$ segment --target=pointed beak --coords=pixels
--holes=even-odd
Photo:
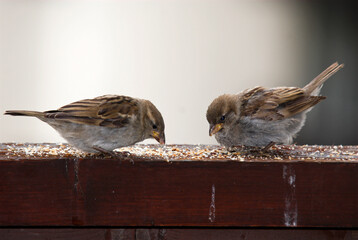
[[[165,137],[164,133],[162,134],[158,133],[160,132],[154,131],[152,133],[152,137],[156,140],[161,144],[165,144]]]
[[[216,133],[220,131],[223,127],[223,123],[218,123],[220,124],[210,125],[209,136],[215,135]]]

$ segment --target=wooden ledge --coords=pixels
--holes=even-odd
[[[266,153],[242,149],[237,153],[228,153],[218,146],[182,146],[170,145],[162,148],[157,145],[140,145],[130,149],[121,150],[117,158],[81,154],[72,150],[66,145],[58,145],[0,144],[0,226],[66,226],[157,227],[291,227],[358,228],[358,146],[278,146]],[[198,154],[186,158],[178,153],[186,151]]]

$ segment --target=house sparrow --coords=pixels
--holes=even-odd
[[[114,149],[135,144],[148,138],[155,138],[160,144],[165,144],[164,122],[161,114],[155,106],[148,100],[134,98],[126,96],[106,95],[91,99],[81,100],[64,106],[56,110],[41,112],[34,111],[10,110],[4,113],[8,115],[21,116],[34,116],[47,123],[60,133],[60,135],[68,141],[73,146],[86,152],[102,152],[111,154]]]
[[[225,94],[218,97],[209,105],[207,112],[206,117],[210,125],[209,136],[215,135],[216,140],[222,145],[229,148],[240,145],[253,146],[265,146],[265,150],[275,143],[284,144],[290,144],[295,136],[303,126],[306,118],[306,114],[318,103],[326,97],[318,96],[323,83],[345,65],[336,63],[330,66],[303,88],[293,87],[280,87],[268,89],[263,87],[257,87],[243,91],[237,94]]]

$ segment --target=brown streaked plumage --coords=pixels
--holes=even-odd
[[[345,65],[335,62],[303,88],[293,87],[280,87],[268,89],[263,87],[257,87],[246,90],[238,94],[225,94],[218,97],[209,105],[206,116],[210,125],[209,134],[214,135],[219,143],[227,147],[231,147],[240,145],[257,146],[266,146],[273,142],[287,144],[291,143],[293,138],[300,130],[303,126],[306,118],[306,114],[315,105],[326,98],[318,95],[323,83],[330,77],[342,68]]]
[[[164,121],[161,114],[158,110],[150,101],[126,96],[110,95],[106,95],[90,99],[81,100],[64,106],[56,110],[41,112],[34,111],[12,110],[6,111],[5,114],[16,116],[32,116],[36,117],[52,126],[56,130],[72,145],[79,149],[89,152],[107,151],[111,152],[113,149],[126,146],[131,145],[149,138],[154,138],[163,145],[165,142],[164,126]]]

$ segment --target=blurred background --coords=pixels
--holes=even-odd
[[[234,93],[259,85],[268,87],[283,86],[303,86],[336,60],[346,66],[327,82],[322,90],[322,95],[329,97],[316,106],[308,115],[306,124],[295,141],[299,144],[358,144],[358,112],[356,104],[358,100],[358,1],[313,1],[219,0],[133,0],[111,1],[53,0],[23,1],[1,0],[0,8],[0,142],[65,142],[49,125],[33,118],[4,116],[3,112],[9,109],[50,110],[78,100],[108,94],[127,95],[151,100],[161,112],[165,120],[167,143],[210,144],[216,143],[215,139],[208,136],[209,127],[205,117],[207,107],[216,96],[225,93]]]

